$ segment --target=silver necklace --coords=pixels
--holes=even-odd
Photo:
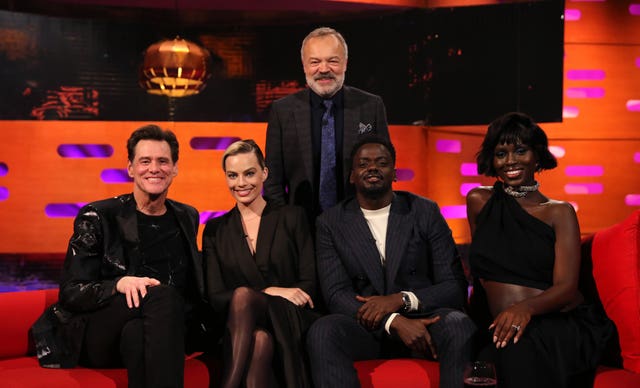
[[[529,186],[519,186],[515,188],[505,185],[503,187],[505,193],[513,197],[517,198],[521,198],[526,196],[530,192],[537,191],[540,185],[538,181],[534,181],[534,184]]]

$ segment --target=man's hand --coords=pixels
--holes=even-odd
[[[314,308],[314,305],[312,299],[306,292],[299,288],[270,287],[267,288],[262,291],[269,295],[282,297],[288,300],[294,304],[301,307],[308,303],[310,308]]]
[[[135,306],[139,308],[140,300],[146,296],[147,292],[147,287],[153,287],[161,284],[160,281],[154,278],[129,276],[124,276],[116,283],[116,290],[121,293],[125,294],[128,307],[131,308]]]
[[[437,356],[435,345],[426,327],[440,320],[440,317],[412,319],[399,315],[393,319],[390,329],[392,333],[395,333],[402,341],[406,346],[415,351],[428,355],[427,350],[430,350],[431,354],[435,359]]]
[[[383,318],[390,313],[397,312],[404,304],[401,293],[400,293],[383,296],[375,296],[363,297],[357,294],[356,299],[360,302],[364,303],[359,309],[357,313],[357,319],[359,323],[369,330],[374,330],[378,328]]]

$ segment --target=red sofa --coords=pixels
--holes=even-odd
[[[640,209],[621,223],[598,232],[583,242],[585,268],[593,273],[597,291],[607,313],[617,326],[622,367],[598,367],[594,388],[638,388],[640,384]],[[126,387],[126,371],[122,369],[91,369],[79,367],[74,369],[47,369],[39,367],[28,333],[29,328],[45,309],[57,299],[57,290],[29,291],[0,293],[0,388],[11,387],[47,387],[51,388],[94,387]],[[438,363],[424,360],[400,359],[360,361],[355,364],[363,388],[437,388],[439,384]],[[195,357],[188,357],[186,362],[185,387],[208,387],[211,379],[216,380],[205,362]],[[216,381],[212,381],[210,385],[215,386]]]
[[[45,387],[52,388],[106,388],[127,387],[127,375],[125,369],[91,369],[80,367],[72,369],[49,369],[40,367],[36,358],[33,354],[33,345],[28,334],[29,328],[46,308],[57,300],[58,290],[54,289],[44,290],[0,293],[0,388],[7,388]],[[194,357],[188,357],[185,364],[185,387],[189,388],[208,387],[209,381],[209,371],[204,362]]]

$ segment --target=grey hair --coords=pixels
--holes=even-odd
[[[344,50],[346,60],[348,57],[348,47],[346,42],[343,36],[339,32],[332,28],[328,27],[319,27],[310,32],[304,39],[302,42],[301,49],[300,48],[301,59],[303,59],[303,52],[305,45],[309,39],[319,37],[327,36],[332,35],[336,37],[342,46]]]

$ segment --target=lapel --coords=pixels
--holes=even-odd
[[[386,243],[386,273],[388,284],[392,284],[395,279],[410,239],[414,223],[412,219],[413,215],[404,197],[395,194],[392,203],[390,211],[387,229]]]
[[[278,212],[273,212],[268,202],[261,217],[260,223],[256,246],[255,261],[256,264],[261,273],[268,273],[271,259],[270,253],[272,249],[275,232],[278,225]]]
[[[197,244],[195,240],[197,235],[197,230],[194,230],[194,226],[191,219],[185,210],[181,207],[175,205],[171,200],[167,199],[166,203],[173,211],[175,215],[182,233],[187,240],[189,247],[192,260],[199,260],[199,254],[197,250]]]
[[[344,86],[344,93],[343,136],[342,150],[343,160],[343,178],[344,176],[347,183],[351,169],[350,158],[351,149],[357,140],[358,136],[358,126],[360,118],[360,110],[357,98],[352,92],[351,88]]]
[[[357,200],[354,198],[346,203],[344,227],[348,229],[344,234],[348,238],[353,238],[357,244],[358,240],[361,244],[355,247],[352,253],[356,256],[356,260],[360,262],[372,285],[378,295],[384,295],[385,287],[385,280],[379,252],[366,220],[362,212],[359,207]]]
[[[136,204],[132,194],[128,194],[123,206],[120,211],[115,217],[118,225],[118,229],[122,231],[123,234],[125,254],[127,258],[137,257],[139,249],[139,241],[136,211]],[[129,267],[130,263],[122,263]]]
[[[295,130],[297,141],[299,148],[295,153],[303,156],[301,160],[307,179],[315,186],[313,168],[313,153],[312,132],[310,128],[311,118],[311,114],[309,89],[306,89],[296,95],[291,108],[293,116],[292,122],[295,126]],[[317,187],[312,187],[314,191]]]
[[[242,225],[241,216],[237,208],[235,206],[230,213],[228,228],[229,229],[225,235],[229,240],[229,247],[234,251],[222,253],[227,257],[222,259],[233,258],[230,260],[236,260],[238,266],[246,278],[248,283],[254,286],[258,289],[264,289],[267,285],[250,250],[244,237],[245,233]],[[262,231],[262,220],[261,222],[259,236]]]

